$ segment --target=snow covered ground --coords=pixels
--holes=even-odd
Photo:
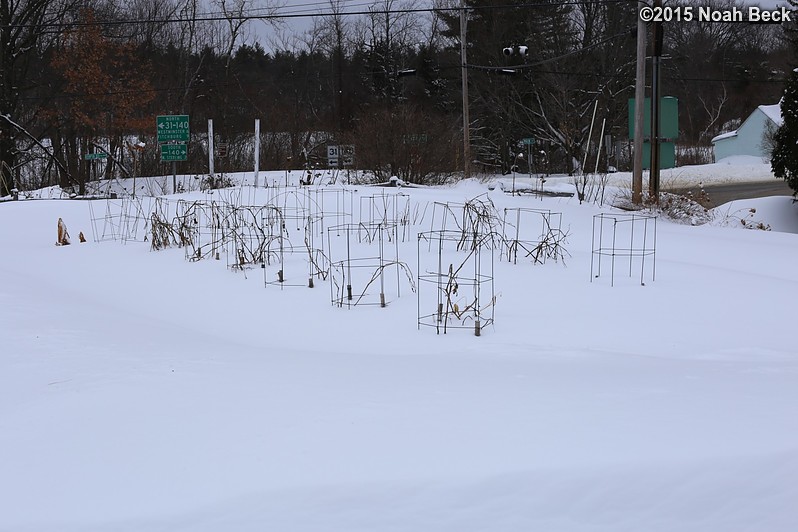
[[[732,156],[711,164],[687,166],[661,170],[660,182],[662,190],[697,188],[701,185],[776,181],[769,162],[753,156]],[[87,194],[102,195],[111,192],[130,194],[134,188],[139,196],[155,196],[173,191],[172,176],[138,179],[135,185],[132,179],[104,182],[88,187]],[[289,172],[280,171],[260,172],[259,185],[280,186],[294,182],[303,177],[303,172],[294,170]],[[563,175],[547,175],[543,188],[549,191],[574,192],[574,178]],[[39,199],[69,198],[71,193],[55,186],[22,193],[23,198]],[[316,172],[316,181],[345,183],[357,180],[355,171],[351,175],[342,171],[323,170]],[[606,184],[611,187],[630,189],[632,180],[631,172],[617,172],[606,175]],[[200,189],[201,176],[191,175],[181,175],[176,178],[178,190],[195,191]],[[538,187],[538,177],[518,172],[515,179],[517,188]],[[513,175],[482,176],[482,181],[502,183],[506,190],[512,190]],[[254,172],[235,174],[247,184],[254,185]],[[648,182],[648,172],[644,172],[644,187]]]
[[[225,258],[188,262],[182,248],[151,252],[149,242],[95,242],[97,219],[109,204],[89,201],[18,201],[0,207],[0,531],[87,531],[544,531],[793,532],[798,529],[798,351],[793,327],[798,281],[798,207],[785,196],[724,205],[719,221],[697,227],[657,220],[655,279],[651,280],[653,257],[629,277],[626,258],[620,258],[611,283],[606,256],[600,277],[591,278],[594,214],[619,212],[567,198],[513,197],[474,181],[450,187],[400,190],[417,214],[411,236],[396,246],[413,275],[431,249],[417,244],[415,233],[432,229],[434,204],[488,197],[498,209],[546,209],[561,214],[568,256],[537,265],[519,254],[518,265],[494,258],[495,320],[476,338],[470,328],[437,334],[434,327],[418,327],[419,302],[403,277],[401,297],[391,297],[387,306],[333,307],[329,282],[318,280],[315,287],[265,285],[262,269],[229,270]],[[363,197],[397,190],[357,187],[352,215],[356,223]],[[733,221],[751,212],[772,231],[746,230]],[[58,217],[67,223],[74,245],[54,247]],[[181,195],[185,200],[234,197],[219,191]],[[244,187],[238,196],[262,202],[264,192]],[[80,231],[89,242],[76,243]]]
[[[708,184],[717,184],[739,182],[749,182],[768,181],[776,179],[772,173],[770,162],[757,157],[749,156],[731,156],[712,164],[684,166],[661,171],[661,184],[664,189],[698,185],[699,183]]]
[[[772,181],[776,180],[771,169],[770,162],[758,157],[748,156],[732,156],[711,164],[682,166],[674,168],[661,170],[660,180],[661,190],[686,189],[703,185],[760,182]],[[545,188],[560,190],[573,190],[573,177],[559,176],[551,176],[546,178]],[[609,186],[631,188],[632,176],[631,172],[617,172],[606,175],[606,179]],[[499,179],[506,185],[511,185],[512,178],[508,175]],[[644,172],[644,187],[648,186],[648,172]],[[517,178],[523,181],[527,174],[517,174]]]

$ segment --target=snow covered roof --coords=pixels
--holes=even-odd
[[[777,126],[780,126],[783,122],[781,114],[780,103],[770,105],[761,105],[757,108]],[[721,140],[737,136],[737,130],[728,132],[715,136],[710,140],[713,144]],[[747,118],[743,123],[744,123],[749,119]]]
[[[716,136],[711,139],[711,142],[714,143],[717,141],[737,136],[737,130],[725,133]]]
[[[775,126],[781,126],[783,120],[781,114],[780,104],[777,104],[770,105],[761,105],[757,107],[772,121],[777,125]]]

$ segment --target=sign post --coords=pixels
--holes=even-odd
[[[93,178],[96,179],[96,166],[92,163],[95,161],[106,160],[109,154],[102,152],[96,152],[94,153],[86,153],[84,156],[84,160],[89,161],[90,167],[90,173],[93,174]]]
[[[260,119],[255,119],[255,140],[254,163],[254,187],[257,189],[259,182],[259,165],[260,143]]]
[[[521,144],[527,148],[527,163],[529,178],[532,179],[533,150],[535,141],[533,137],[521,138]]]
[[[208,146],[209,168],[209,172],[212,182],[215,178],[214,173],[214,142],[213,121],[209,117],[208,122]]]

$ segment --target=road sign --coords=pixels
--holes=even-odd
[[[415,145],[428,143],[428,135],[424,133],[413,133],[404,135],[403,135],[402,139],[404,144],[411,144]]]
[[[355,149],[355,145],[328,145],[327,150],[328,166],[333,167],[338,167],[340,162],[342,166],[353,166],[354,162]]]
[[[340,145],[339,148],[341,154],[342,166],[353,166],[354,163],[355,147],[354,145]]]
[[[339,157],[340,153],[339,146],[333,145],[328,145],[327,150],[328,166],[333,167],[337,167],[339,162]]]
[[[173,141],[182,142],[189,142],[190,131],[189,126],[189,115],[163,115],[156,118],[157,141],[161,143]]]
[[[107,159],[108,155],[107,153],[101,152],[98,152],[94,153],[88,153],[84,155],[84,159],[87,160],[100,160]]]
[[[187,146],[184,144],[161,144],[161,162],[178,161],[187,161]]]
[[[531,137],[527,137],[529,138],[522,138],[521,140],[521,144],[527,146],[534,145],[535,141],[535,139]]]

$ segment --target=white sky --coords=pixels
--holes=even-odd
[[[312,27],[312,19],[310,15],[329,11],[329,2],[308,0],[283,0],[283,5],[280,9],[280,13],[303,14],[308,14],[308,17],[292,18],[286,19],[281,23],[282,31],[278,32],[270,26],[261,22],[254,22],[250,28],[250,40],[257,39],[267,50],[272,48],[274,42],[290,42],[292,36],[300,35]],[[375,2],[368,0],[343,0],[344,11],[361,11],[366,10]],[[783,0],[743,0],[747,4],[760,6],[769,10],[788,3]],[[433,5],[430,0],[418,0],[415,6],[420,7]],[[255,0],[251,5],[256,9],[266,4],[260,0]],[[394,4],[397,8],[409,2],[400,0]],[[700,2],[695,2],[695,5],[704,5]]]

